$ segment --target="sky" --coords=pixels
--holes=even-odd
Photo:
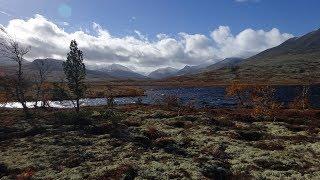
[[[0,0],[0,23],[12,37],[25,45],[31,46],[31,51],[27,58],[29,59],[50,57],[60,59],[65,59],[70,41],[76,39],[80,47],[84,52],[86,63],[91,66],[96,65],[100,66],[114,63],[121,64],[140,72],[146,73],[158,68],[170,66],[177,68],[181,68],[186,65],[197,65],[207,63],[213,63],[229,57],[240,57],[247,58],[264,50],[278,45],[291,37],[299,36],[319,28],[320,12],[319,14],[320,1],[315,0],[185,0],[61,0]]]

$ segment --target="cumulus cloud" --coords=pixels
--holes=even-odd
[[[133,67],[138,71],[150,71],[160,67],[173,66],[171,67],[179,68],[185,65],[195,65],[204,63],[217,61],[229,57],[248,57],[266,49],[276,46],[293,36],[290,34],[282,33],[276,27],[270,31],[247,29],[236,35],[232,34],[229,26],[221,26],[211,32],[209,36],[202,34],[190,34],[181,32],[174,38],[165,34],[159,33],[154,40],[150,40],[139,31],[135,30],[135,35],[130,35],[123,37],[116,37],[97,23],[93,22],[92,27],[92,32],[79,30],[74,32],[67,32],[61,27],[51,21],[40,15],[35,15],[34,17],[26,20],[20,19],[12,19],[5,28],[7,32],[21,42],[32,47],[31,51],[29,55],[28,59],[51,57],[61,59],[65,59],[70,41],[74,39],[78,41],[79,46],[84,52],[86,62],[88,65],[117,63],[131,67]]]
[[[293,35],[286,33],[281,33],[278,29],[274,28],[270,31],[258,30],[256,31],[252,29],[247,29],[241,32],[235,36],[231,33],[229,26],[221,26],[217,29],[210,33],[212,38],[216,43],[218,48],[217,52],[218,57],[241,57],[245,58],[272,47],[276,46],[280,44],[288,39],[293,37]]]

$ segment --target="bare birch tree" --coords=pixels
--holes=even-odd
[[[16,76],[12,79],[12,83],[14,91],[14,95],[18,102],[22,105],[24,113],[26,117],[30,117],[30,113],[26,103],[26,95],[28,88],[28,83],[24,75],[23,68],[23,63],[25,55],[29,54],[30,48],[31,47],[25,47],[19,43],[6,32],[4,28],[0,28],[1,33],[0,38],[0,54],[4,57],[9,59],[17,63],[17,65]]]
[[[46,82],[51,71],[52,70],[50,64],[45,62],[45,60],[37,60],[39,61],[35,61],[36,74],[35,74],[36,92],[36,107],[38,104],[39,99],[41,102],[41,107],[45,107],[48,106],[48,102],[46,96],[48,89],[47,87],[46,89]]]

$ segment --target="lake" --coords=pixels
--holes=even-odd
[[[115,104],[121,105],[128,104],[133,104],[137,102],[141,98],[142,103],[149,104],[155,104],[160,102],[163,97],[172,95],[173,96],[178,96],[182,104],[186,104],[191,101],[196,107],[232,108],[236,106],[237,102],[235,98],[230,97],[226,97],[224,87],[174,87],[172,88],[146,88],[145,96],[141,97],[132,97],[115,98]],[[275,98],[276,100],[286,106],[301,92],[302,86],[278,86],[276,89]],[[310,89],[310,94],[309,98],[311,106],[315,108],[320,108],[320,86],[312,86]],[[81,106],[101,106],[107,104],[107,98],[95,98],[93,99],[81,99]],[[50,107],[61,108],[70,108],[74,107],[72,101],[66,100],[68,101],[57,102],[59,101],[49,101]],[[14,102],[4,104],[0,104],[0,107],[13,108],[21,108],[20,103]],[[31,108],[34,107],[35,102],[28,102],[27,106]]]

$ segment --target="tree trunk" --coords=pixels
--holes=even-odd
[[[22,65],[22,61],[18,61],[18,68],[17,77],[18,81],[16,87],[16,93],[17,99],[21,104],[23,108],[23,112],[24,112],[26,118],[30,118],[30,114],[31,115],[28,108],[26,104],[26,100],[23,88],[24,88],[23,85],[23,78]]]
[[[48,105],[48,103],[45,96],[44,90],[41,90],[41,98],[42,104],[42,108],[46,108]]]
[[[80,110],[80,105],[79,98],[77,98],[76,101],[76,112],[79,112]]]
[[[22,106],[23,106],[23,110],[26,118],[30,118],[31,114],[30,115],[29,109],[26,104],[25,102],[21,102]]]

